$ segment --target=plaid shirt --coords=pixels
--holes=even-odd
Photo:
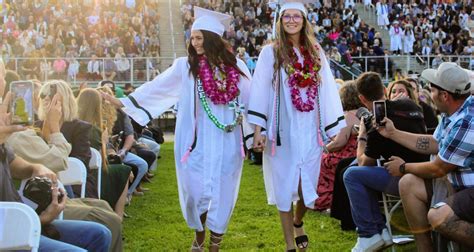
[[[469,96],[458,111],[457,111],[450,116],[443,115],[440,123],[434,133],[434,137],[438,143],[439,150],[438,155],[440,159],[448,163],[459,166],[457,168],[448,174],[448,178],[454,187],[459,189],[467,187],[474,187],[474,100],[473,96]]]

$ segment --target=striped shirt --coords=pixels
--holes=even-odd
[[[438,143],[439,150],[438,155],[440,159],[448,163],[459,166],[448,174],[448,178],[454,187],[458,189],[469,187],[474,187],[474,100],[473,96],[470,96],[457,111],[450,116],[444,115],[443,116],[441,121],[434,133],[434,137]]]

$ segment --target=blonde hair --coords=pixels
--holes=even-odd
[[[284,30],[283,23],[280,18],[276,24],[276,36],[274,46],[274,52],[276,57],[274,67],[275,71],[276,70],[283,65],[289,64],[291,60],[290,59],[290,51],[294,49],[288,43],[287,35]],[[316,46],[322,50],[316,40],[313,29],[306,16],[302,13],[303,17],[303,26],[300,35],[303,42],[301,46],[308,50],[310,55],[314,61],[318,61],[320,56],[317,52]],[[285,71],[288,73],[287,67],[285,65]]]
[[[77,98],[78,112],[78,117],[82,120],[88,122],[102,130],[102,117],[101,113],[102,103],[102,98],[100,94],[96,89],[90,88],[84,88],[79,94]]]
[[[101,112],[102,116],[102,120],[106,120],[106,125],[102,125],[108,129],[109,134],[112,133],[112,130],[117,119],[117,113],[115,107],[111,104],[105,101],[102,104]],[[97,90],[113,95],[113,94],[112,90],[108,87],[104,86],[103,87],[97,88]]]
[[[39,93],[40,95],[40,102],[38,112],[38,116],[40,120],[45,120],[48,112],[41,101],[41,100],[45,98],[41,98],[50,95],[51,86],[54,85],[56,86],[57,93],[61,95],[62,99],[62,116],[63,122],[71,121],[77,118],[77,106],[75,98],[73,92],[70,87],[68,83],[62,80],[50,80],[44,84],[41,88]]]

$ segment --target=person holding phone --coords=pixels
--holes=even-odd
[[[409,99],[401,99],[390,101],[385,99],[385,88],[379,74],[374,72],[362,73],[355,81],[361,102],[374,114],[371,118],[371,122],[364,122],[364,118],[361,119],[358,138],[357,157],[358,166],[349,167],[344,174],[344,183],[349,197],[353,221],[357,227],[358,239],[352,251],[374,251],[383,247],[393,244],[392,239],[385,225],[385,221],[378,204],[378,197],[380,192],[398,195],[398,185],[399,177],[391,176],[385,168],[377,165],[377,159],[383,159],[387,160],[392,156],[403,156],[405,160],[411,160],[415,163],[428,160],[429,156],[417,153],[408,149],[381,135],[376,131],[374,127],[384,127],[382,121],[385,116],[392,119],[397,126],[407,131],[415,133],[425,133],[426,129],[421,108],[413,101]]]
[[[252,81],[248,114],[249,121],[255,128],[253,147],[255,151],[263,151],[263,167],[268,203],[276,206],[279,212],[287,251],[304,250],[309,246],[309,239],[303,228],[303,219],[307,208],[313,209],[318,196],[316,191],[320,170],[321,157],[330,138],[339,133],[346,125],[342,107],[336,84],[327,59],[323,50],[316,40],[312,27],[307,18],[307,11],[302,1],[294,2],[285,2],[280,9],[275,42],[264,47],[259,56]],[[292,207],[295,200],[297,207]]]
[[[53,251],[57,250],[80,251],[108,251],[110,246],[111,238],[110,231],[104,226],[98,223],[79,221],[75,221],[57,220],[57,216],[63,211],[67,197],[63,197],[61,201],[58,201],[59,189],[55,187],[52,193],[52,202],[39,216],[42,225],[52,225],[59,232],[60,236],[59,240],[52,239],[42,235],[40,238],[39,251]],[[20,157],[15,155],[11,148],[5,143],[12,133],[26,130],[26,127],[22,125],[11,125],[11,117],[7,114],[11,101],[11,94],[9,91],[0,103],[0,156],[3,157],[0,161],[0,201],[21,202],[21,198],[13,185],[13,178],[20,179],[24,179],[32,177],[47,177],[56,183],[57,179],[56,174],[43,165],[30,163]],[[0,65],[0,97],[3,97],[4,85],[4,78],[2,70]]]

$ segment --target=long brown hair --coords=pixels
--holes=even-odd
[[[276,58],[274,65],[275,70],[279,69],[282,65],[286,65],[290,63],[290,53],[293,49],[288,40],[286,32],[285,33],[283,23],[281,17],[285,13],[283,13],[278,20],[276,24],[276,36],[274,46],[274,51]],[[303,19],[303,25],[302,29],[300,33],[301,46],[308,50],[310,55],[314,61],[318,60],[320,56],[317,52],[317,46],[321,51],[322,49],[317,42],[314,33],[314,31],[306,16],[302,13]],[[288,72],[288,69],[285,68],[285,71]]]
[[[203,35],[203,45],[206,56],[209,62],[213,66],[218,66],[222,63],[225,65],[233,67],[242,75],[248,78],[241,70],[237,65],[237,61],[236,58],[232,52],[232,48],[228,42],[227,42],[218,35],[212,32],[204,30],[200,30]],[[189,74],[193,76],[196,80],[198,78],[199,70],[199,57],[195,49],[190,42],[188,46],[188,62],[190,66]]]
[[[390,100],[392,95],[392,90],[394,89],[395,85],[399,84],[404,86],[407,91],[408,95],[408,99],[409,98],[419,105],[418,97],[416,95],[413,88],[409,82],[405,80],[400,80],[392,82],[391,82],[388,87],[388,92],[387,96]]]

